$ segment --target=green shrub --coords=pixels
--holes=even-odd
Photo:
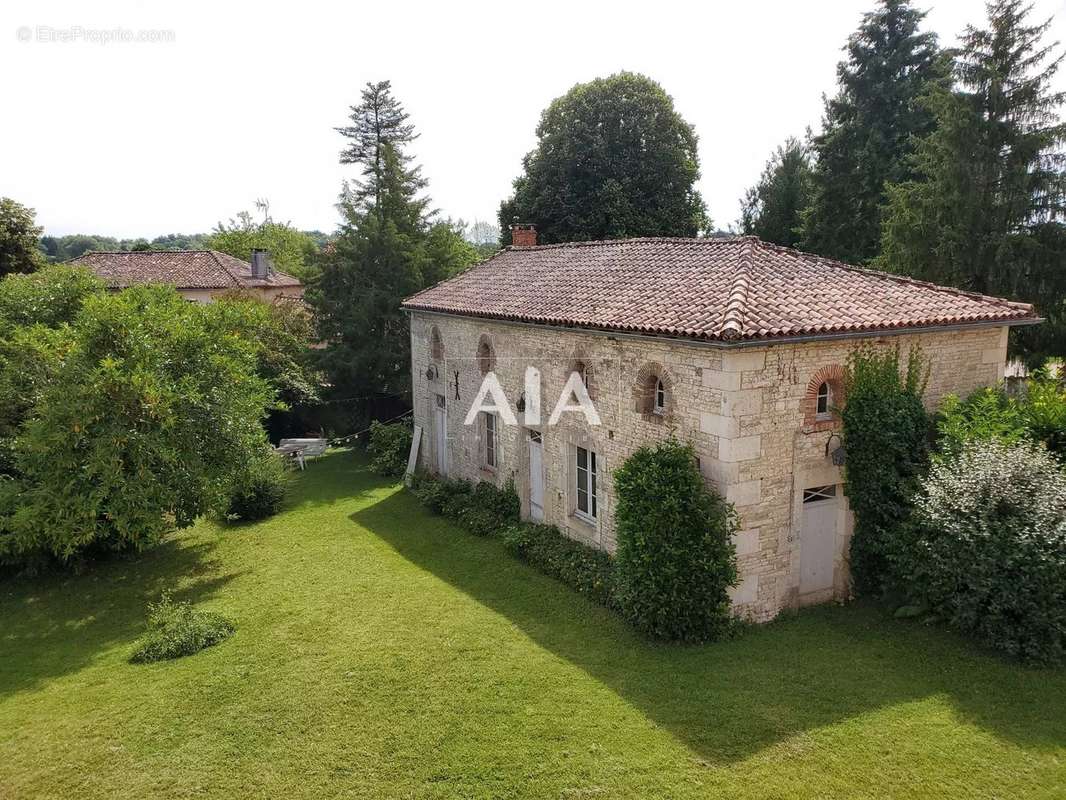
[[[153,662],[190,655],[228,638],[234,631],[233,624],[217,613],[194,609],[188,602],[173,602],[168,591],[164,592],[159,602],[149,604],[147,628],[130,660],[135,663]]]
[[[385,477],[398,477],[405,474],[412,440],[412,426],[407,422],[385,424],[375,421],[370,425],[368,452],[371,457],[371,468],[378,474]]]
[[[447,481],[441,480],[423,473],[417,473],[412,477],[411,490],[416,496],[431,512],[439,514],[443,512],[443,506],[452,495]]]
[[[941,453],[947,455],[956,453],[967,444],[975,440],[997,439],[1005,443],[1017,442],[1030,437],[1024,406],[999,388],[987,387],[972,392],[964,401],[951,394],[943,399],[936,418],[937,444]]]
[[[946,455],[958,452],[965,444],[973,440],[995,439],[1008,444],[1028,439],[1043,443],[1060,459],[1066,456],[1066,392],[1058,381],[1040,372],[1028,383],[1024,396],[1018,399],[1008,396],[1002,387],[987,387],[973,392],[964,401],[951,395],[943,400],[937,419],[938,444],[940,451]]]
[[[416,477],[412,489],[416,495],[431,511],[442,514],[458,523],[471,532],[483,536],[498,535],[506,528],[518,522],[520,518],[520,501],[511,478],[502,489],[488,482],[471,483],[465,480],[442,479],[421,474]]]
[[[280,511],[287,493],[289,481],[289,472],[281,457],[271,452],[265,452],[261,458],[255,459],[236,481],[230,496],[226,514],[228,519],[246,521],[260,520],[275,515]]]
[[[1044,442],[1050,451],[1061,459],[1066,458],[1066,391],[1060,383],[1041,371],[1028,384],[1023,406],[1027,425],[1034,439]]]
[[[524,523],[506,528],[502,535],[505,546],[516,557],[543,573],[559,580],[598,604],[610,607],[614,604],[614,562],[605,551],[591,547],[566,536],[553,526]]]
[[[729,589],[738,580],[732,536],[738,526],[734,507],[707,488],[697,468],[692,448],[670,439],[652,447],[641,447],[614,474],[617,502],[617,597],[622,613],[632,625],[651,636],[664,639],[698,642],[720,637],[731,629]]]
[[[992,439],[967,442],[958,452],[935,463],[916,502],[916,541],[911,563],[911,589],[948,621],[997,649],[1026,660],[1042,662],[1061,661],[1066,653],[1066,476],[1044,448],[1024,442],[1009,444]]]
[[[465,499],[463,506],[458,514],[457,521],[473,533],[482,536],[500,535],[506,527],[519,521],[520,517],[520,502],[513,481],[509,480],[502,489],[486,482],[479,482]]]
[[[842,412],[846,458],[845,477],[849,504],[856,517],[850,552],[850,565],[856,592],[860,594],[879,594],[898,585],[899,559],[909,552],[911,545],[907,521],[911,513],[912,499],[928,461],[930,420],[921,402],[925,386],[924,362],[917,348],[911,350],[905,366],[901,367],[899,349],[880,352],[865,348],[855,351],[850,357],[844,380],[846,403]]]

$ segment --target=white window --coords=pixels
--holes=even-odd
[[[489,412],[482,412],[484,429],[484,456],[485,464],[492,468],[496,468],[498,464],[498,438],[497,419],[496,415]]]
[[[830,408],[831,400],[831,389],[828,382],[823,382],[818,388],[816,399],[816,419],[823,420],[831,418]]]
[[[596,519],[598,512],[597,483],[597,454],[585,448],[576,447],[576,511],[578,515],[591,519]]]
[[[658,378],[655,385],[655,390],[653,410],[655,414],[662,414],[665,412],[666,400],[666,394],[664,385],[662,379]]]

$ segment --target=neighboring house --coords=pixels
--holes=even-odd
[[[265,251],[253,251],[251,264],[222,252],[211,250],[187,250],[183,251],[146,251],[88,252],[66,263],[87,267],[109,287],[116,290],[143,284],[161,284],[174,286],[187,300],[208,303],[217,295],[238,290],[260,296],[265,301],[303,297],[303,286],[297,278],[274,270]]]
[[[945,393],[964,393],[1002,379],[1009,326],[1037,322],[1033,307],[849,266],[744,236],[712,239],[639,239],[540,246],[514,246],[464,273],[406,299],[403,307],[410,313],[414,420],[424,431],[420,465],[438,473],[502,485],[513,476],[525,516],[554,524],[572,537],[611,551],[616,547],[612,472],[639,446],[672,435],[693,444],[704,477],[737,507],[742,528],[735,538],[741,582],[731,593],[736,611],[757,620],[772,619],[781,609],[846,596],[849,584],[847,557],[853,519],[842,486],[838,408],[846,403],[841,380],[849,354],[860,344],[906,349],[919,344],[931,367],[925,401],[931,409]],[[540,369],[542,424],[505,425],[498,414],[482,413],[470,427],[463,423],[487,371],[497,374],[512,407],[524,405],[523,382],[527,365]],[[580,412],[567,411],[555,427],[545,423],[570,373],[581,374],[603,423],[591,426]],[[535,233],[519,228],[515,241],[535,245]]]

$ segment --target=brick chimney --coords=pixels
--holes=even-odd
[[[516,221],[510,227],[512,238],[512,246],[517,247],[532,247],[537,245],[537,235],[535,225],[528,223],[519,223]]]

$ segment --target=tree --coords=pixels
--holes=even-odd
[[[362,93],[360,105],[351,107],[350,125],[335,129],[350,141],[339,157],[342,164],[354,164],[362,167],[362,180],[345,185],[345,196],[342,201],[355,210],[372,211],[381,223],[389,219],[402,233],[409,234],[422,230],[430,199],[418,196],[428,183],[421,175],[421,167],[413,164],[413,157],[404,149],[418,137],[413,125],[408,122],[409,114],[392,94],[389,80],[376,83],[368,82]]]
[[[7,197],[0,197],[0,276],[15,273],[32,273],[46,262],[38,243],[44,229],[36,225],[34,210],[26,207]]]
[[[305,298],[315,308],[319,339],[327,345],[319,353],[321,366],[328,376],[336,415],[345,427],[364,426],[372,419],[394,415],[407,406],[410,387],[410,345],[407,319],[400,307],[403,298],[470,265],[477,254],[463,239],[457,222],[432,222],[427,198],[420,194],[427,184],[405,147],[417,137],[402,106],[391,94],[388,81],[366,86],[361,105],[352,108],[352,125],[338,130],[351,140],[340,161],[362,166],[362,181],[344,185],[340,206],[344,221],[330,249],[324,254],[321,277],[309,288]]]
[[[753,234],[768,242],[790,247],[796,246],[800,237],[801,214],[809,205],[811,194],[811,168],[807,145],[790,136],[767,162],[759,182],[748,190],[742,201],[741,229],[746,234]]]
[[[14,464],[15,439],[24,422],[61,365],[68,338],[68,328],[88,298],[105,292],[104,284],[85,268],[62,265],[47,265],[32,274],[11,274],[0,280],[0,475],[17,474]]]
[[[256,350],[252,342],[240,335],[221,336],[208,322],[212,308],[188,303],[169,287],[134,287],[118,293],[99,293],[87,297],[73,323],[60,329],[59,353],[63,357],[18,433],[14,448],[16,475],[0,483],[0,563],[21,563],[51,557],[66,561],[99,550],[142,549],[171,528],[188,526],[199,514],[225,508],[230,487],[252,459],[259,457],[266,445],[261,420],[273,401],[268,384],[256,375]],[[22,330],[51,331],[41,326]]]
[[[833,99],[826,101],[822,133],[812,141],[816,158],[811,205],[803,221],[802,249],[855,264],[866,264],[880,252],[882,208],[886,200],[886,185],[910,179],[913,168],[909,158],[915,138],[928,134],[935,124],[932,112],[918,100],[931,86],[945,83],[948,71],[934,33],[918,31],[925,14],[902,0],[881,0],[878,9],[865,15],[859,29],[848,39],[846,60],[837,65],[839,91]]]
[[[515,219],[537,225],[539,240],[546,243],[645,236],[694,236],[710,226],[704,203],[694,186],[699,176],[697,137],[692,126],[682,118],[661,86],[643,75],[625,72],[577,85],[546,108],[536,130],[538,144],[523,160],[523,174],[514,181],[514,195],[500,205],[499,220],[503,244],[509,244],[509,227]]]
[[[205,240],[205,247],[223,252],[249,262],[253,249],[265,249],[270,253],[274,268],[305,281],[310,279],[317,273],[314,264],[318,248],[311,236],[296,229],[289,223],[278,223],[271,218],[268,201],[256,200],[256,207],[263,217],[257,222],[248,211],[242,211],[227,223],[219,222],[213,232]]]
[[[320,377],[313,367],[311,346],[314,338],[314,322],[306,306],[298,302],[266,302],[258,295],[240,290],[220,294],[204,309],[205,323],[220,335],[238,335],[252,344],[256,354],[258,376],[269,384],[279,407],[284,411],[300,405],[315,404],[319,399]]]
[[[465,236],[477,252],[479,261],[490,257],[499,251],[502,234],[499,226],[490,222],[480,220],[476,220],[467,228]]]
[[[1030,355],[1046,352],[1061,354],[1066,343],[1066,315],[1062,306],[1066,282],[1066,227],[1066,179],[1062,149],[1066,131],[1056,112],[1066,93],[1051,90],[1051,83],[1063,56],[1052,57],[1053,46],[1040,43],[1049,23],[1026,25],[1028,10],[1019,0],[999,0],[988,5],[989,29],[967,28],[956,66],[957,91],[935,86],[925,102],[937,120],[937,129],[920,142],[915,157],[915,177],[892,186],[884,230],[882,265],[893,271],[982,293],[1033,302],[1051,321],[1039,330],[1021,333],[1020,348]]]

